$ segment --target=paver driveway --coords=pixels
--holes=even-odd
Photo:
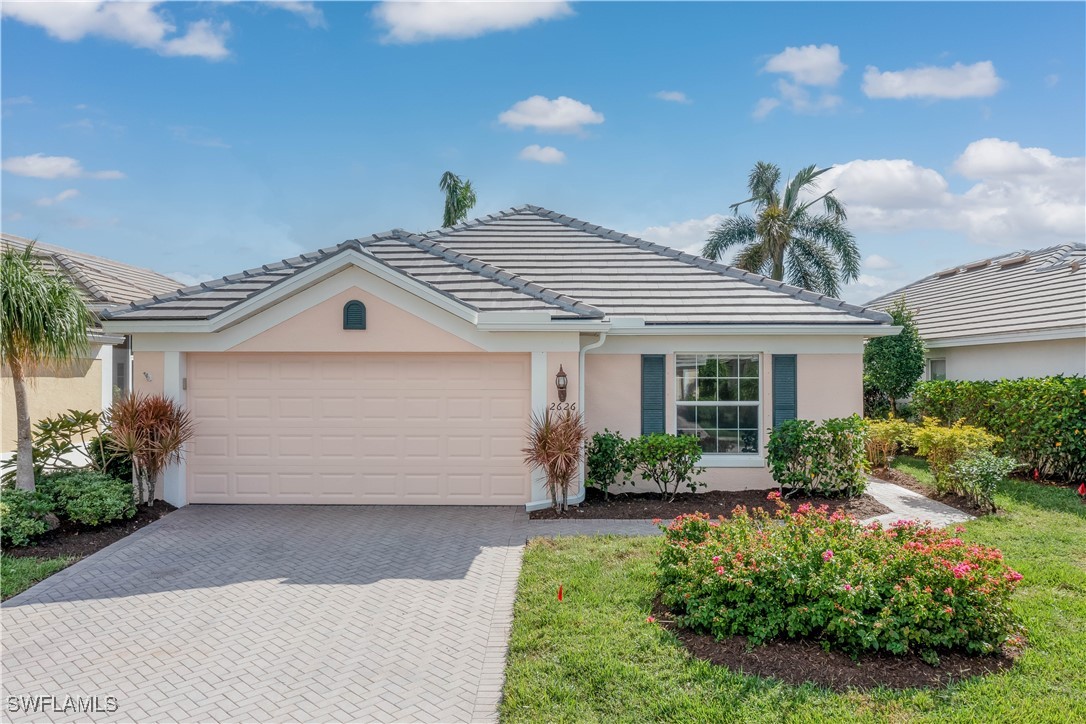
[[[5,717],[13,720],[238,721],[476,721],[494,719],[501,684],[511,612],[524,537],[541,533],[606,531],[608,525],[549,527],[528,521],[523,509],[443,507],[188,506],[7,601],[3,607],[3,686]],[[9,696],[56,696],[58,707],[65,696],[116,697],[119,709],[111,714],[26,714],[9,712]],[[643,523],[616,521],[614,532],[648,532]]]

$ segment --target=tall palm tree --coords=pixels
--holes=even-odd
[[[845,224],[847,218],[843,204],[830,191],[816,196],[819,176],[830,169],[817,169],[814,164],[803,169],[786,183],[783,195],[778,191],[782,173],[777,165],[758,161],[748,179],[749,198],[730,206],[736,215],[725,219],[710,235],[701,253],[709,259],[718,260],[726,250],[740,247],[733,263],[737,267],[833,297],[839,296],[841,283],[857,279],[860,267],[860,255],[853,236]],[[748,203],[754,208],[754,217],[738,215],[739,208]],[[822,213],[815,213],[815,204],[822,204]],[[812,198],[803,200],[805,190]]]
[[[463,180],[458,176],[447,170],[442,176],[438,186],[445,194],[445,202],[442,227],[448,227],[453,226],[463,221],[472,207],[476,204],[476,196],[470,180]]]
[[[33,490],[35,485],[31,436],[31,425],[27,394],[27,378],[41,369],[56,369],[87,352],[89,348],[87,332],[94,318],[78,291],[66,278],[46,271],[34,254],[34,248],[31,244],[21,251],[6,245],[0,253],[0,308],[2,312],[2,326],[0,330],[0,358],[10,371],[14,387],[17,424],[17,457],[16,483],[19,488]]]

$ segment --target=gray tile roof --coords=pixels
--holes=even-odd
[[[573,219],[536,206],[522,206],[453,227],[418,235],[396,230],[356,240],[108,311],[103,315],[110,319],[209,319],[300,271],[349,249],[368,253],[389,268],[412,277],[478,311],[548,310],[554,319],[596,319],[604,317],[642,317],[647,324],[865,324],[889,322],[888,315],[800,289],[744,271]]]
[[[5,233],[0,233],[0,244],[23,250],[33,242],[36,256],[47,270],[64,275],[74,283],[91,309],[98,312],[108,306],[141,300],[156,294],[168,293],[177,289],[178,281],[159,273],[119,262]]]
[[[944,270],[871,301],[868,306],[886,310],[903,295],[908,307],[913,310],[919,331],[924,339],[931,342],[978,336],[1086,330],[1086,244],[1065,244],[1033,251],[1015,251]]]

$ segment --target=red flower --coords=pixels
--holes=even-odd
[[[834,556],[833,550],[826,550],[822,555],[822,559],[827,562],[831,560]]]
[[[1086,497],[1086,483],[1081,483],[1079,487],[1078,488],[1078,494],[1081,496]]]

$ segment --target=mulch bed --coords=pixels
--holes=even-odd
[[[32,545],[20,547],[6,547],[3,552],[4,556],[23,557],[56,557],[60,556],[83,557],[91,554],[129,535],[175,510],[176,507],[162,500],[155,500],[151,506],[138,505],[136,514],[133,518],[95,527],[90,527],[65,521],[57,528],[44,534]]]
[[[736,506],[761,507],[773,511],[776,507],[766,499],[771,489],[739,491],[713,491],[701,493],[681,493],[671,502],[664,500],[656,493],[625,493],[611,496],[605,501],[602,492],[594,488],[587,488],[585,502],[571,508],[562,517],[552,508],[530,512],[531,519],[655,519],[668,520],[683,514],[699,512],[729,517]],[[795,507],[807,502],[815,506],[826,504],[831,512],[840,509],[860,520],[887,513],[891,510],[868,495],[850,499],[795,496],[784,501]]]
[[[895,484],[921,494],[931,499],[957,509],[968,514],[978,517],[993,514],[989,510],[978,507],[967,497],[952,493],[940,495],[931,486],[923,484],[910,475],[891,468],[879,468],[872,471],[871,475],[881,480]]]
[[[917,655],[899,656],[870,653],[859,655],[855,660],[842,653],[825,651],[819,644],[808,641],[777,640],[751,648],[745,636],[736,636],[718,642],[713,636],[677,627],[671,619],[671,613],[657,601],[652,608],[657,624],[674,634],[693,656],[742,673],[777,679],[785,683],[798,686],[808,682],[837,691],[849,689],[940,687],[966,678],[990,674],[1008,669],[1015,663],[1020,651],[1008,647],[997,655],[971,656],[959,653],[941,653],[939,666],[931,666]]]

